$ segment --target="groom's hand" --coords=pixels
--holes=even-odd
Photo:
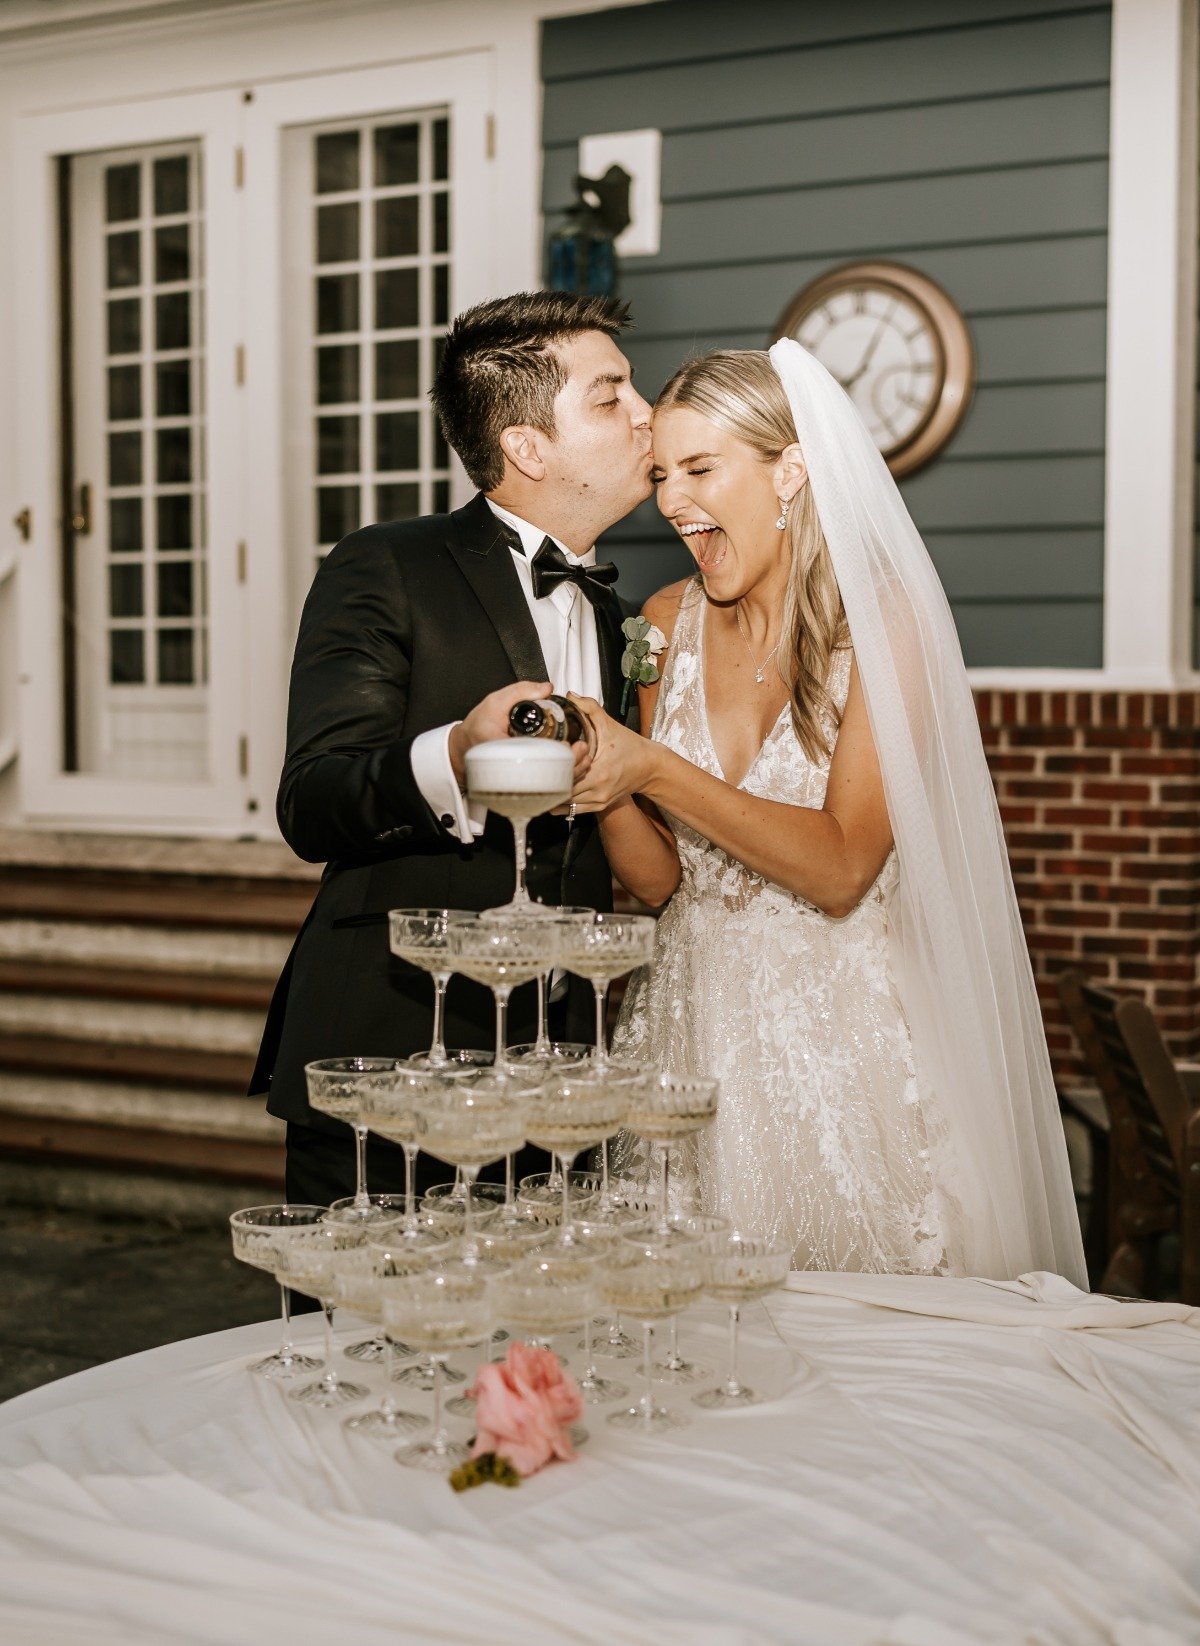
[[[466,791],[466,752],[477,743],[509,736],[508,715],[517,702],[543,699],[551,696],[553,688],[548,681],[521,681],[499,689],[485,697],[450,733],[448,751],[455,778],[461,790]],[[589,762],[587,744],[580,743],[572,746],[575,759],[576,782],[586,772]]]

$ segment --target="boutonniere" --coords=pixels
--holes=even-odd
[[[621,661],[621,671],[625,682],[622,693],[620,708],[621,718],[625,718],[632,689],[636,685],[652,685],[660,679],[658,660],[668,644],[662,631],[643,616],[626,618],[622,625],[622,631],[626,644]]]

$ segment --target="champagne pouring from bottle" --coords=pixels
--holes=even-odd
[[[466,754],[467,786],[470,799],[511,820],[514,832],[515,890],[510,903],[491,913],[495,916],[554,912],[531,898],[526,887],[527,829],[531,819],[569,802],[574,782],[575,763],[571,745],[579,741],[591,741],[590,726],[575,704],[565,697],[550,697],[542,701],[528,700],[514,704],[509,720],[511,736],[475,744]]]

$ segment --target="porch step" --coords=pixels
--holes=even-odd
[[[282,1171],[282,1125],[266,1115],[261,1100],[244,1096],[275,980],[314,895],[317,871],[296,861],[282,846],[240,842],[189,841],[0,831],[0,1157],[201,1178],[278,1185]]]
[[[16,1073],[0,1068],[0,1154],[181,1173],[190,1178],[210,1178],[278,1185],[283,1180],[283,1128],[257,1101],[215,1090],[187,1090],[112,1080],[102,1082],[54,1074]]]

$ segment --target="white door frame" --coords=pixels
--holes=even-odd
[[[16,272],[16,311],[21,317],[16,354],[18,421],[17,460],[22,494],[31,504],[34,530],[22,551],[18,587],[19,738],[22,809],[30,821],[138,831],[197,829],[209,834],[243,832],[247,786],[239,771],[239,736],[243,729],[236,671],[212,663],[209,705],[209,775],[204,781],[163,783],[62,772],[60,754],[63,716],[60,620],[61,438],[58,335],[59,307],[56,159],[64,155],[196,138],[201,142],[205,269],[234,267],[240,261],[242,207],[233,183],[241,107],[239,93],[224,90],[22,117],[16,133],[16,220],[25,244]],[[236,544],[242,533],[238,478],[244,466],[243,405],[234,370],[240,323],[237,281],[205,281],[206,342],[203,365],[207,427],[208,591],[210,638],[233,653],[241,650],[243,592],[236,583]]]
[[[304,76],[248,88],[253,97],[244,110],[246,240],[246,403],[250,461],[246,468],[247,596],[253,623],[241,651],[250,674],[244,694],[252,717],[248,764],[250,793],[269,811],[284,749],[287,676],[295,637],[286,534],[283,325],[283,147],[285,128],[437,106],[449,109],[451,133],[451,314],[494,294],[499,180],[492,149],[494,93],[493,53],[484,50],[321,75]],[[454,502],[465,502],[471,487],[456,467]]]

